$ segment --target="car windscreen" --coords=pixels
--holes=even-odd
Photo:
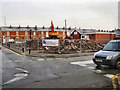
[[[103,51],[120,51],[120,42],[109,42],[103,49]]]

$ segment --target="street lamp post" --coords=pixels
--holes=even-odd
[[[67,29],[66,18],[65,21],[65,32],[67,33]],[[67,34],[65,35],[67,36]]]
[[[31,30],[32,32],[31,28],[29,32],[30,33],[30,37],[29,46],[29,54],[31,54]]]

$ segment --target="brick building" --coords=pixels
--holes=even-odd
[[[28,27],[21,27],[19,24],[19,27],[14,27],[10,25],[8,28],[8,26],[6,27],[2,26],[0,32],[2,32],[1,39],[2,39],[2,43],[6,43],[7,41],[14,40],[16,42],[21,42],[23,39],[23,41],[25,40],[29,40],[30,38],[30,29],[32,30],[31,35],[32,39],[45,39],[47,37],[54,35],[60,38],[61,39],[65,38],[67,34],[67,30],[69,30],[72,28],[66,28],[65,30],[65,27],[61,28],[60,29],[57,25],[56,29],[53,24],[53,22],[51,22],[51,26],[50,27],[46,27],[42,26],[44,27],[40,27],[34,26],[36,27],[32,27],[26,26]]]
[[[102,44],[106,44],[108,41],[112,40],[116,37],[116,33],[112,32],[96,31],[97,30],[86,30],[86,32],[83,28],[83,30],[73,30],[71,33],[70,38],[77,39],[81,39],[81,36],[89,36],[89,39],[94,41],[94,42]]]

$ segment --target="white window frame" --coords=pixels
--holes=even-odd
[[[34,35],[36,35],[36,32],[34,30]]]
[[[63,32],[63,35],[65,35],[65,32]]]
[[[49,33],[47,31],[46,33],[46,37],[49,37]]]
[[[42,31],[41,33],[43,37],[44,33],[44,32]]]
[[[28,34],[28,32],[26,30],[25,33],[26,37]]]
[[[8,30],[7,32],[7,36],[10,36],[10,32]]]

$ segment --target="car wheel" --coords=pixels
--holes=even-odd
[[[118,59],[115,66],[117,69],[120,69],[120,59]]]

